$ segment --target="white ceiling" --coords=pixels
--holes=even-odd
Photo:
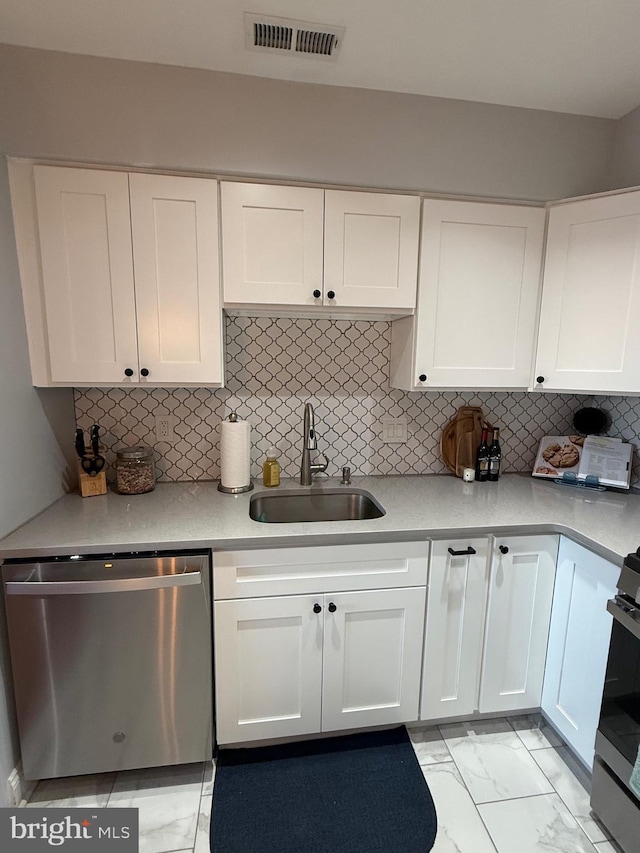
[[[78,53],[224,71],[289,80],[394,91],[614,118],[619,118],[640,104],[640,0],[322,0],[97,0],[0,0],[0,42]],[[338,61],[247,52],[244,45],[244,11],[347,27]]]

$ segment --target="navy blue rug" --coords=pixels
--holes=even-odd
[[[396,729],[251,749],[222,750],[218,758],[214,786],[211,825],[211,850],[215,853],[428,853],[435,841],[437,822],[432,798],[405,729]]]

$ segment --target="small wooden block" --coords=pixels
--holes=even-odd
[[[92,496],[103,495],[107,493],[107,486],[106,473],[104,469],[95,476],[91,476],[85,472],[82,468],[80,460],[78,463],[78,474],[81,497],[87,497]]]

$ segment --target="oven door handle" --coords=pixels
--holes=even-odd
[[[625,604],[624,606],[616,599],[612,599],[607,602],[607,610],[613,617],[617,621],[625,628],[631,632],[637,639],[640,639],[640,622],[633,618],[632,613],[638,613],[640,616],[640,610],[636,608],[632,608]]]

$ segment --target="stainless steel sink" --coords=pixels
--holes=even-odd
[[[387,513],[369,492],[363,490],[337,488],[328,490],[307,490],[285,491],[277,493],[258,493],[251,498],[249,514],[251,519],[265,523],[281,523],[335,521],[362,520],[380,518]]]

